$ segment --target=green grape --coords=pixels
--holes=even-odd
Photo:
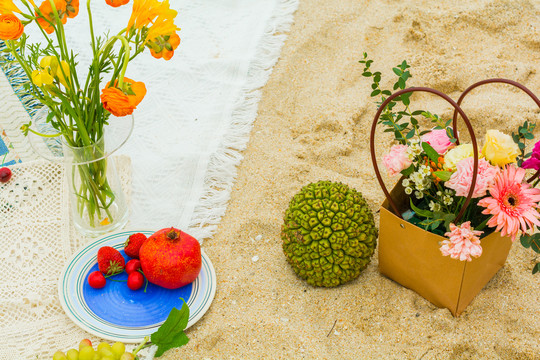
[[[90,346],[91,348],[92,344],[91,341],[88,339],[83,339],[79,344],[79,352],[82,348]]]
[[[111,348],[114,355],[115,355],[115,359],[119,359],[121,355],[125,352],[125,347],[124,343],[120,342],[117,342],[113,344]]]
[[[66,354],[61,351],[58,351],[53,354],[53,360],[67,360]]]
[[[78,360],[79,358],[79,352],[75,349],[71,349],[66,352],[67,357],[67,360]]]
[[[101,355],[98,355],[100,354],[96,352],[95,354],[94,352],[94,355],[93,360],[101,360]]]
[[[79,360],[94,360],[95,350],[90,346],[86,346],[79,350]]]
[[[109,349],[110,351],[111,347],[107,342],[100,342],[97,347],[97,351],[99,351],[103,349]]]
[[[114,356],[107,356],[109,355],[102,357],[101,360],[115,360]]]
[[[124,352],[126,353],[122,354],[119,360],[134,360],[135,358],[133,354],[128,352]]]
[[[107,347],[102,347],[98,352],[102,357],[109,356],[114,358],[114,354],[109,345],[108,349]]]

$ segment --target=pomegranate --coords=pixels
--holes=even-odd
[[[139,257],[142,269],[148,281],[154,284],[170,289],[175,289],[186,285],[194,281],[199,274],[202,264],[200,245],[196,239],[184,232],[173,227],[159,230],[152,235],[144,242],[139,251]]]

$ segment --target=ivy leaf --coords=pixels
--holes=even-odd
[[[426,142],[422,142],[421,146],[429,158],[431,160],[436,163],[438,163],[439,155],[436,150],[432,149],[434,148]]]
[[[151,342],[159,347],[155,355],[157,357],[161,356],[166,351],[170,349],[180,347],[188,343],[189,339],[185,334],[184,331],[188,323],[189,315],[189,309],[185,302],[184,302],[180,310],[173,308],[165,321],[158,329],[158,330],[151,335]]]
[[[413,203],[411,198],[409,198],[410,202],[411,209],[417,214],[424,217],[431,218],[433,217],[433,212],[429,211],[430,210],[425,210],[417,208]]]

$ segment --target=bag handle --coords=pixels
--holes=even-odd
[[[371,129],[370,138],[370,146],[371,158],[377,179],[387,199],[395,214],[401,218],[402,217],[397,207],[383,181],[377,163],[375,151],[375,131],[381,113],[392,100],[401,95],[406,93],[421,92],[426,92],[434,94],[444,99],[453,106],[456,112],[460,114],[467,127],[473,147],[474,158],[473,167],[473,173],[470,190],[462,207],[455,220],[457,222],[463,215],[472,198],[476,184],[479,158],[477,142],[473,129],[467,116],[458,104],[447,95],[435,89],[424,87],[413,87],[411,88],[403,89],[389,96],[380,106],[374,118]]]
[[[460,107],[463,100],[468,93],[475,88],[485,84],[498,83],[503,83],[511,85],[520,89],[526,93],[536,104],[540,109],[540,101],[536,95],[533,92],[523,85],[515,81],[507,79],[501,78],[494,78],[490,79],[486,79],[475,83],[470,86],[462,93],[457,102]],[[457,116],[458,112],[454,109],[453,120],[452,125],[454,130],[455,130],[457,125]],[[535,174],[528,179],[527,182],[530,183],[540,175],[540,169]],[[454,132],[454,135],[457,140],[456,143],[459,144],[459,140],[458,136],[457,131]]]

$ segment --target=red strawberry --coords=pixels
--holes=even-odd
[[[99,271],[106,275],[112,275],[120,273],[124,270],[125,262],[123,257],[120,252],[112,247],[108,246],[104,246],[99,249],[97,256]]]
[[[124,250],[126,254],[127,255],[132,258],[139,259],[139,250],[142,245],[147,239],[147,238],[144,234],[140,233],[137,233],[130,235],[124,244]]]

